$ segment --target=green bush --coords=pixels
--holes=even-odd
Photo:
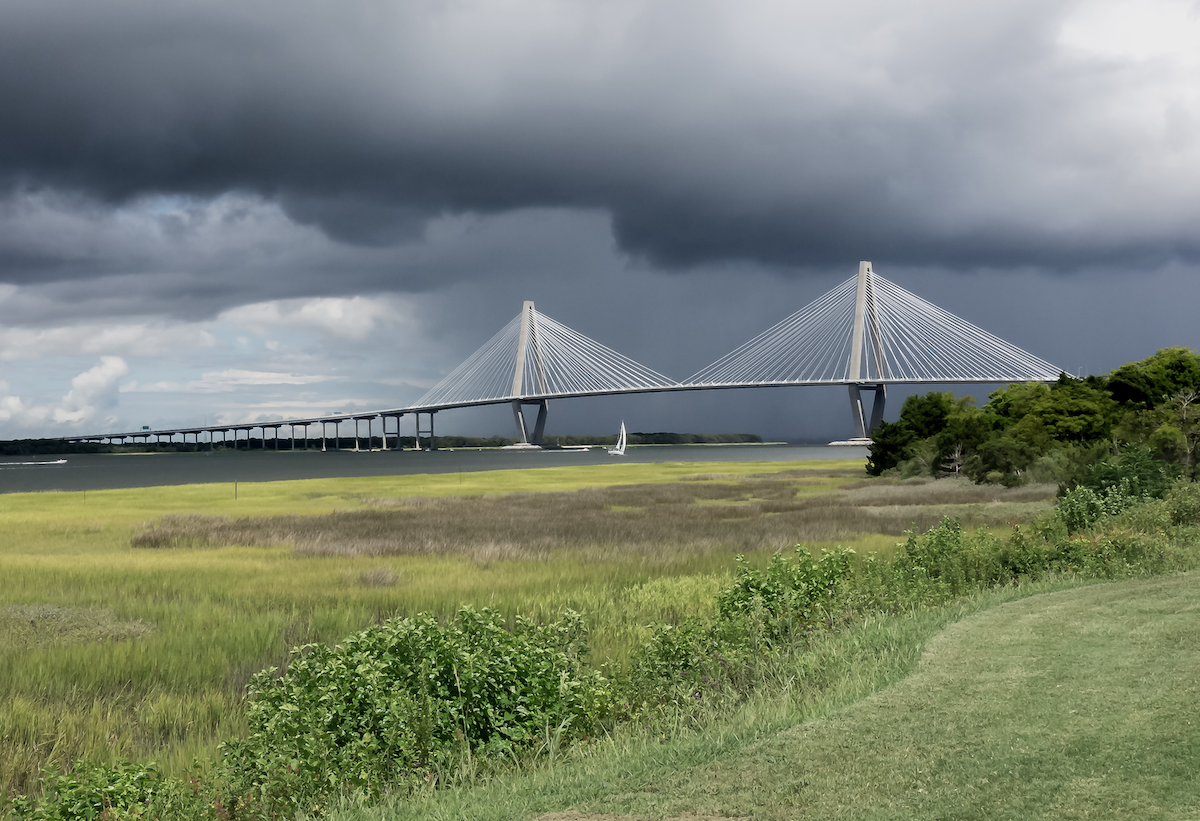
[[[1055,509],[1055,514],[1064,524],[1069,535],[1090,527],[1105,517],[1118,515],[1134,506],[1150,501],[1150,497],[1136,494],[1131,491],[1128,479],[1123,479],[1119,485],[1111,486],[1099,491],[1087,486],[1081,486],[1067,493],[1061,498]]]
[[[717,618],[711,622],[691,620],[678,625],[655,625],[648,640],[633,654],[624,693],[629,714],[649,719],[672,716],[677,719],[695,716],[716,702],[743,699],[766,675],[780,647],[793,645],[813,628],[830,626],[845,605],[846,586],[854,574],[854,550],[823,551],[819,559],[814,558],[806,547],[799,545],[791,558],[775,553],[767,567],[757,570],[739,555],[734,581],[717,595]]]
[[[1164,497],[1165,508],[1173,525],[1180,526],[1191,526],[1200,525],[1200,483],[1182,479],[1173,484]]]
[[[732,622],[721,620],[712,623],[691,619],[678,625],[654,624],[650,637],[631,656],[629,676],[623,683],[627,716],[649,720],[666,720],[672,724],[695,718],[714,705],[743,699],[762,679],[762,664],[768,656],[757,632],[746,627],[757,622]]]
[[[1086,486],[1100,493],[1117,490],[1127,496],[1162,498],[1180,474],[1180,467],[1158,460],[1150,449],[1144,447],[1130,446],[1124,449],[1119,456],[1092,465],[1081,486]]]
[[[198,821],[217,818],[214,803],[201,793],[199,783],[186,784],[178,779],[161,777],[154,762],[144,763],[119,762],[109,765],[77,761],[68,773],[53,768],[43,774],[43,798],[37,802],[21,796],[12,802],[12,816],[19,821],[129,821],[137,818],[143,821]]]
[[[804,545],[798,545],[791,560],[779,553],[775,554],[766,568],[759,570],[749,565],[744,556],[738,556],[734,582],[719,594],[717,602],[720,618],[727,621],[752,619],[756,623],[762,622],[764,638],[770,641],[777,640],[798,629],[807,629],[818,623],[827,621],[837,606],[839,596],[853,572],[855,552],[849,548],[823,552],[817,560]]]
[[[531,747],[550,730],[567,739],[593,732],[610,711],[610,686],[602,675],[585,667],[586,635],[580,615],[568,611],[562,621],[542,626],[520,617],[508,631],[497,613],[464,608],[445,626],[429,615],[391,621],[356,634],[338,646],[312,645],[297,649],[286,672],[269,669],[256,675],[249,686],[248,737],[223,745],[233,804],[275,810],[318,812],[332,795],[355,792],[373,797],[386,790],[406,791],[461,755],[501,756]]]

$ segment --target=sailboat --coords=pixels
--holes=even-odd
[[[617,441],[616,446],[608,449],[608,453],[612,455],[624,455],[626,450],[627,438],[626,429],[623,421],[622,421],[620,430]]]

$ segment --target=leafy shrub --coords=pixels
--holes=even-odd
[[[753,568],[743,556],[738,556],[734,581],[717,595],[717,618],[711,624],[692,619],[677,625],[656,625],[649,639],[633,654],[626,689],[627,708],[632,714],[650,718],[670,715],[688,717],[717,701],[743,698],[762,678],[779,646],[791,643],[817,625],[831,624],[834,616],[843,606],[846,586],[854,571],[854,550],[823,551],[818,560],[801,544],[792,558],[776,553],[766,568]]]
[[[1164,497],[1164,503],[1172,524],[1177,526],[1196,525],[1200,524],[1200,483],[1182,479],[1173,484]]]
[[[1155,458],[1153,451],[1144,447],[1128,446],[1118,457],[1093,464],[1081,485],[1101,493],[1118,489],[1126,496],[1139,497],[1162,498],[1179,475],[1179,468]]]
[[[1065,526],[1068,534],[1076,533],[1093,525],[1104,517],[1118,515],[1134,506],[1149,501],[1151,497],[1133,494],[1128,479],[1123,479],[1120,484],[1097,491],[1087,486],[1081,486],[1065,494],[1056,506],[1055,513]]]
[[[961,524],[957,519],[943,518],[941,523],[924,534],[920,534],[910,531],[903,549],[901,561],[921,568],[932,578],[954,579],[962,574],[958,566],[957,555],[963,547],[963,536]]]
[[[717,602],[720,617],[725,620],[753,618],[757,623],[765,617],[764,636],[768,641],[776,640],[798,628],[805,628],[827,620],[845,583],[852,575],[855,552],[849,549],[823,550],[820,558],[816,560],[804,545],[798,545],[791,560],[776,552],[766,568],[759,570],[749,565],[744,556],[738,556],[734,583],[719,594]]]
[[[924,533],[909,532],[902,551],[893,563],[891,584],[898,587],[892,597],[911,606],[936,604],[978,588],[1007,582],[1018,576],[1032,573],[1042,565],[1041,553],[1027,535],[1016,528],[1008,543],[984,528],[972,535],[964,534],[959,520],[946,517],[935,527]]]
[[[43,773],[44,797],[37,802],[21,796],[12,802],[12,816],[19,821],[126,821],[130,819],[173,821],[194,821],[215,817],[215,807],[199,792],[198,783],[188,785],[177,779],[162,777],[153,762],[142,764],[119,762],[110,765],[78,762],[67,772],[51,768]]]
[[[567,739],[592,732],[607,713],[611,699],[609,684],[599,673],[585,669],[586,635],[580,615],[569,611],[561,622],[540,626],[519,617],[510,632],[495,612],[464,608],[445,626],[429,615],[389,622],[357,633],[335,648],[317,644],[297,649],[285,673],[272,668],[255,675],[249,686],[248,737],[223,746],[233,794],[241,802],[276,810],[314,812],[338,792],[359,792],[373,797],[386,789],[408,790],[459,754],[503,755],[532,744],[552,727]]]
[[[923,567],[900,561],[887,561],[872,553],[863,558],[858,575],[848,593],[847,602],[848,609],[859,611],[900,612],[919,607],[939,604],[946,600],[950,595],[944,582],[931,577]]]
[[[743,628],[745,624],[719,620],[712,624],[691,618],[677,625],[656,624],[649,638],[632,654],[629,675],[623,687],[628,714],[647,719],[688,719],[699,715],[711,705],[742,698],[760,681],[759,668],[764,658],[764,648],[759,638]]]

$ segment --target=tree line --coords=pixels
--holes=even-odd
[[[1153,463],[1153,469],[1165,475],[1195,477],[1200,430],[1200,355],[1187,348],[1170,346],[1139,362],[1125,364],[1106,375],[1074,378],[1063,373],[1055,383],[1011,384],[990,394],[985,405],[978,407],[973,397],[935,391],[906,398],[896,423],[883,422],[872,434],[867,471],[873,475],[924,476],[963,475],[975,481],[1016,486],[1030,481],[1057,482],[1064,491],[1076,486],[1099,465],[1116,458]]]

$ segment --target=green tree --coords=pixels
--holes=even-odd
[[[1032,404],[1029,412],[1043,424],[1046,433],[1054,440],[1065,443],[1087,443],[1108,440],[1116,420],[1117,405],[1108,393],[1079,380],[1061,376],[1047,394]]]
[[[1107,381],[1107,388],[1114,400],[1121,404],[1146,408],[1153,408],[1163,403],[1169,397],[1186,390],[1200,390],[1200,355],[1185,347],[1170,347],[1159,350],[1151,356],[1136,363],[1129,363],[1114,370]]]
[[[938,454],[937,467],[957,473],[957,468],[986,441],[997,428],[997,417],[974,406],[974,398],[969,396],[958,401],[955,407],[946,418],[943,428],[934,438]],[[944,464],[952,467],[943,468]]]
[[[1011,384],[990,394],[985,409],[999,417],[1005,426],[1019,421],[1028,415],[1037,403],[1049,397],[1051,389],[1048,384],[1037,382]]]
[[[907,426],[900,423],[881,422],[872,433],[866,471],[871,475],[877,476],[912,457],[912,446],[919,440]]]
[[[977,447],[974,455],[964,465],[964,472],[978,483],[985,480],[996,481],[1011,485],[1024,482],[1023,474],[1032,466],[1035,461],[1047,453],[1054,444],[1040,419],[1031,415],[1026,415],[1013,425],[997,430]]]
[[[899,418],[896,423],[883,422],[872,432],[867,469],[871,475],[877,475],[913,458],[920,443],[941,432],[949,416],[960,405],[953,393],[932,391],[922,395],[912,394],[904,400]]]
[[[1081,484],[1098,492],[1118,492],[1126,496],[1146,496],[1161,498],[1178,476],[1179,469],[1156,458],[1150,449],[1136,446],[1124,449],[1119,455],[1093,465]]]
[[[952,392],[942,392],[932,391],[922,395],[912,395],[906,398],[902,407],[898,423],[905,426],[918,439],[925,439],[940,433],[945,426],[948,416],[959,406],[959,401]]]
[[[1155,410],[1162,422],[1149,439],[1150,444],[1166,457],[1183,465],[1190,472],[1195,463],[1200,440],[1200,392],[1193,389],[1185,389],[1177,392]]]

